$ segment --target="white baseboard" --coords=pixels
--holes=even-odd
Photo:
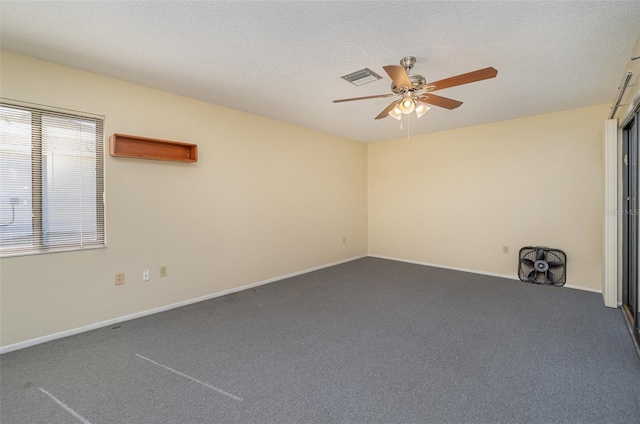
[[[64,331],[0,347],[0,354],[6,353],[66,337],[131,320],[177,308],[204,301],[214,298],[260,286],[333,266],[349,262],[366,257],[367,255],[358,256],[323,265],[257,282],[203,296],[131,314]]]
[[[586,291],[602,294],[602,290],[600,289],[595,289],[578,286],[565,284],[563,287],[572,289],[576,289]]]
[[[378,255],[371,255],[367,255],[376,258],[384,259],[408,263],[433,267],[458,271],[491,276],[508,279],[520,281],[518,277],[514,275],[509,275],[476,270],[431,263],[411,260],[399,258],[389,257]],[[598,293],[602,294],[602,290],[587,288],[579,286],[565,284],[565,285],[561,287],[575,289]]]
[[[378,255],[361,255],[358,256],[323,265],[284,275],[211,294],[131,314],[60,332],[1,347],[0,354],[6,353],[66,337],[131,320],[177,308],[219,297],[263,285],[293,277],[366,257],[370,257],[452,270],[491,276],[519,281],[518,276],[502,274],[444,265]],[[587,288],[565,284],[563,287],[601,293],[601,290]]]

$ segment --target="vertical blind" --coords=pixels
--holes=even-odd
[[[79,114],[66,113],[0,102],[0,256],[8,256],[62,251],[104,246],[103,119]]]

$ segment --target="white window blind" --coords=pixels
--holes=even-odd
[[[0,256],[21,255],[80,249],[104,246],[103,163],[103,119],[0,102]]]

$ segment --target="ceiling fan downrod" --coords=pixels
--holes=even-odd
[[[410,71],[413,67],[417,59],[413,56],[407,56],[400,60],[400,64],[405,70],[408,75],[410,75]]]

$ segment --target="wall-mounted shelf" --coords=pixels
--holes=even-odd
[[[197,162],[197,145],[188,143],[156,139],[144,137],[119,134],[115,133],[109,138],[110,156],[159,160],[163,160],[185,162]]]

